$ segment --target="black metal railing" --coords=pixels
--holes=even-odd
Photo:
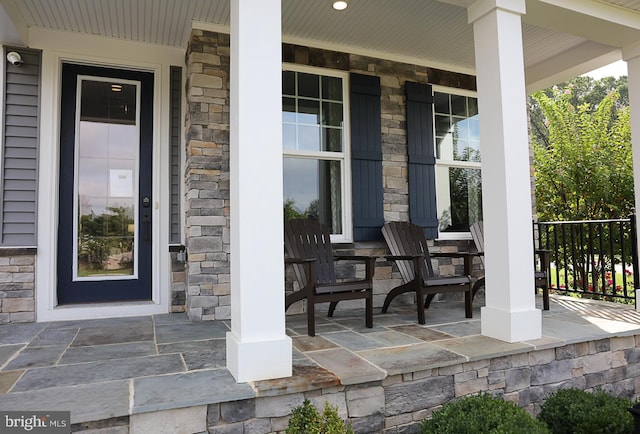
[[[636,217],[633,215],[626,219],[547,222],[534,222],[534,233],[537,248],[551,250],[549,272],[552,291],[579,294],[584,297],[631,303],[635,298],[635,282],[640,282],[637,249]]]

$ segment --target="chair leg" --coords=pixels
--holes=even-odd
[[[308,335],[313,337],[314,335],[315,337],[315,303],[309,300],[308,301],[307,305],[308,325]]]
[[[383,304],[382,313],[386,313],[392,300],[396,297],[407,292],[415,290],[413,286],[408,284],[404,284],[393,289],[388,293],[385,299]]]
[[[542,289],[543,295],[543,310],[548,310],[550,309],[549,298],[549,290],[548,286],[544,286]]]
[[[330,302],[328,313],[329,318],[330,317],[333,317],[334,312],[338,303],[338,301],[333,301],[335,302]]]
[[[435,297],[436,294],[429,294],[426,298],[425,305],[425,309],[428,309],[430,305],[430,304]]]
[[[372,291],[370,291],[368,295],[365,300],[366,300],[366,327],[368,328],[372,328],[373,326],[373,304]]]
[[[472,299],[476,297],[475,296],[479,289],[485,285],[485,278],[483,277],[474,282],[472,289]]]
[[[472,288],[470,288],[464,293],[465,303],[465,317],[468,318],[472,318],[472,312],[473,306],[472,308],[473,295]]]
[[[425,301],[425,297],[422,291],[417,289],[416,294],[417,311],[418,317],[418,323],[422,325],[426,324],[425,313],[425,308],[426,310]],[[427,296],[428,300],[429,296]]]

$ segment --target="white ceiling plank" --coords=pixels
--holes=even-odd
[[[329,0],[282,0],[283,40],[296,41],[313,46],[339,49],[350,52],[473,74],[475,62],[472,27],[467,21],[467,8],[473,0],[350,0],[348,8],[342,12],[334,11]],[[5,20],[0,22],[0,44],[22,33],[23,41],[28,28],[60,30],[183,48],[187,47],[193,22],[204,23],[214,28],[229,28],[229,0],[0,0],[0,5],[5,11]],[[557,64],[553,61],[589,40],[616,48],[640,42],[640,0],[526,0],[527,12],[523,17],[523,38],[525,67],[532,72],[548,61],[549,67]],[[590,54],[596,61],[603,59],[603,54],[596,50]],[[10,24],[21,28],[10,32]]]

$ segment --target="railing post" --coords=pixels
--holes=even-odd
[[[635,302],[635,307],[638,311],[640,308],[638,301],[638,292],[640,281],[640,270],[638,266],[639,261],[638,260],[637,232],[636,218],[635,208],[630,216],[631,228],[632,254],[633,274],[634,278]]]

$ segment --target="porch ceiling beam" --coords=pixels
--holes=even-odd
[[[550,29],[560,32],[579,36],[589,40],[616,47],[622,47],[640,40],[640,15],[631,11],[606,5],[592,0],[527,0],[526,4],[527,12],[522,17],[522,22],[543,28]]]
[[[534,65],[528,67],[525,72],[526,78],[526,89],[528,94],[547,88],[553,85],[570,79],[622,59],[621,49],[591,41],[586,41],[581,44],[547,59]]]
[[[11,2],[4,1],[0,1],[0,45],[10,45],[27,46],[27,37],[28,29],[26,24],[18,11]]]

